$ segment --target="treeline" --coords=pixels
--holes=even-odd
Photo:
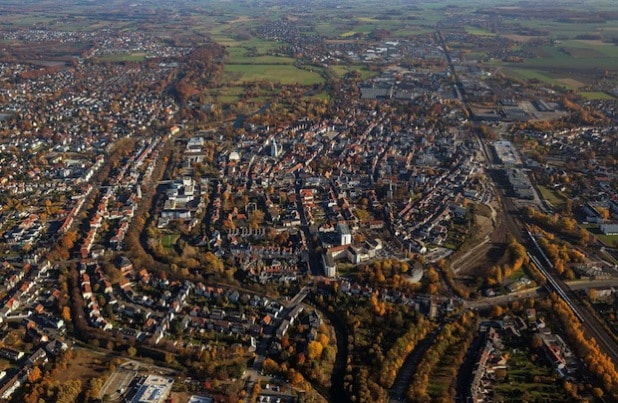
[[[608,394],[608,400],[613,401],[618,401],[618,373],[614,365],[611,361],[600,349],[595,339],[589,337],[585,334],[581,324],[573,312],[561,298],[554,293],[550,297],[552,304],[552,309],[559,320],[565,333],[569,345],[573,346],[578,356],[582,358],[590,371],[602,387],[604,392]]]
[[[179,73],[180,77],[173,85],[172,89],[172,93],[176,96],[180,103],[184,104],[192,97],[203,93],[204,89],[219,84],[223,70],[223,64],[227,52],[224,47],[214,41],[193,50],[182,60],[183,68]]]
[[[440,270],[446,283],[451,290],[457,295],[462,298],[466,299],[470,297],[470,290],[464,285],[460,283],[455,280],[453,272],[447,263],[446,259],[439,259],[437,266]]]
[[[311,329],[305,324],[299,323],[290,330],[281,340],[281,350],[275,360],[271,359],[264,360],[263,368],[266,373],[283,375],[296,384],[300,384],[301,380],[300,375],[311,382],[317,389],[326,390],[330,387],[330,377],[336,356],[337,350],[335,344],[335,338],[327,325],[322,322],[314,340],[309,341],[311,336]]]
[[[568,112],[567,116],[561,119],[563,121],[568,125],[582,125],[586,126],[593,125],[606,125],[610,123],[610,120],[601,112],[590,107],[585,107],[577,104],[571,101],[567,98],[563,98],[563,105]]]
[[[551,237],[545,237],[539,238],[538,243],[544,252],[554,265],[554,270],[566,279],[571,280],[575,278],[575,274],[572,269],[567,267],[567,263],[581,263],[585,261],[585,257],[583,254],[566,243],[558,242],[550,236]]]
[[[493,128],[485,124],[478,124],[474,129],[475,132],[482,138],[486,140],[494,141],[499,139],[499,135],[498,134]]]
[[[319,120],[329,116],[331,111],[330,106],[327,100],[314,97],[309,98],[306,96],[307,88],[299,85],[289,85],[281,88],[277,95],[271,99],[266,108],[259,113],[253,115],[246,120],[247,123],[258,125],[267,125],[279,127],[283,127],[288,126],[302,118],[306,118],[310,121]]]
[[[382,259],[374,262],[369,265],[362,266],[355,275],[357,280],[362,283],[366,283],[375,286],[389,286],[395,288],[403,287],[408,284],[402,276],[406,274],[410,269],[408,262],[391,259]]]
[[[474,335],[477,323],[475,316],[472,312],[468,312],[459,317],[457,321],[446,324],[438,335],[434,343],[425,353],[418,366],[412,382],[407,392],[407,399],[412,402],[437,401],[454,401],[455,395],[455,384],[458,370],[463,361]]]
[[[411,325],[407,332],[403,336],[399,337],[392,347],[387,353],[381,365],[380,371],[380,377],[379,384],[388,389],[392,387],[398,373],[407,357],[414,349],[419,342],[425,338],[430,331],[436,326],[421,316],[416,324]]]
[[[486,272],[485,281],[485,285],[489,287],[499,285],[507,278],[522,268],[523,264],[528,261],[525,247],[514,239],[512,239],[506,249],[503,258],[507,260],[504,264],[491,266]]]
[[[425,330],[422,328],[432,326],[408,305],[394,307],[391,303],[382,300],[375,294],[364,300],[350,297],[340,292],[323,297],[323,305],[333,312],[337,310],[345,323],[348,330],[348,354],[343,379],[343,387],[347,400],[355,402],[368,401],[385,401],[387,397],[387,391],[381,384],[392,384],[393,375],[401,365],[400,361],[406,357],[396,357],[410,348]],[[385,370],[392,373],[381,376]]]
[[[585,228],[579,228],[575,219],[561,215],[551,215],[545,214],[535,209],[534,207],[529,206],[524,210],[524,214],[528,222],[534,223],[543,228],[559,234],[563,236],[575,239],[582,246],[586,246],[590,240],[590,234]]]
[[[384,402],[388,400],[388,395],[385,389],[384,389],[375,381],[374,377],[370,375],[368,368],[364,367],[354,369],[354,376],[349,380],[350,388],[353,392],[350,398],[350,402]]]

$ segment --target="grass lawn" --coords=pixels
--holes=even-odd
[[[354,265],[345,263],[339,263],[337,266],[337,275],[343,277],[354,274],[358,272],[358,267]]]
[[[333,37],[337,36],[338,29],[337,28],[334,24],[326,22],[317,22],[314,27],[314,31],[320,35],[326,37]]]
[[[604,244],[609,247],[615,247],[618,243],[618,235],[604,235],[601,231],[598,224],[584,224],[580,225],[587,230],[596,237]]]
[[[365,80],[377,75],[377,72],[372,72],[368,70],[365,66],[355,65],[334,65],[329,67],[340,79],[346,74],[353,71],[358,71],[361,75],[361,79]]]
[[[487,58],[487,52],[481,51],[469,51],[464,54],[465,59],[470,61],[475,60],[483,60],[486,56]]]
[[[176,243],[179,237],[179,234],[167,234],[169,235],[164,235],[161,240],[161,243],[164,248],[172,248]]]
[[[404,28],[393,31],[393,36],[406,37],[420,34],[425,33],[429,33],[434,32],[434,28],[430,26],[420,25],[414,25],[412,26],[405,26]]]
[[[452,344],[450,344],[435,367],[431,372],[427,392],[433,399],[447,394],[450,387],[454,385],[455,383],[452,376],[452,370],[459,367],[453,360],[464,345],[462,340],[457,340]]]
[[[526,277],[526,274],[523,268],[523,267],[513,273],[507,278],[505,279],[504,283],[507,284],[517,281],[524,277]]]
[[[562,209],[566,205],[567,197],[559,191],[553,190],[543,186],[537,186],[542,196],[549,205],[556,209]]]

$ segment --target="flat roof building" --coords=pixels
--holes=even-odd
[[[171,388],[174,382],[173,378],[164,377],[155,375],[148,375],[140,385],[139,383],[134,396],[129,401],[132,403],[161,403],[165,401],[171,392]]]

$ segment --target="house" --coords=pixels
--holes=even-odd
[[[586,221],[590,222],[591,223],[596,223],[601,224],[605,221],[603,217],[595,207],[589,203],[584,204],[584,211],[586,214]]]
[[[6,347],[2,347],[1,349],[0,347],[0,357],[2,357],[11,361],[16,362],[20,360],[24,355],[25,354],[21,351]]]

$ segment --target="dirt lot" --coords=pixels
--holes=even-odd
[[[496,213],[493,219],[491,214],[487,214],[483,211],[475,217],[478,230],[474,240],[469,248],[465,251],[458,252],[452,261],[451,267],[454,273],[456,278],[465,279],[474,278],[482,274],[483,270],[493,265],[502,257],[507,241],[507,233],[501,222],[500,214],[497,210],[497,205],[494,200],[491,205]],[[497,226],[494,228],[494,219]]]
[[[58,379],[58,381],[62,383],[70,380],[79,379],[85,382],[90,379],[101,376],[108,369],[108,363],[111,359],[105,357],[85,350],[80,349],[74,351],[75,358],[70,362],[66,371],[63,371]]]

